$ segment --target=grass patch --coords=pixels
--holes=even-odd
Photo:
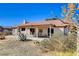
[[[71,53],[73,52],[48,52],[48,55],[51,56],[77,56],[77,53],[75,52]]]

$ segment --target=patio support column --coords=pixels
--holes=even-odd
[[[38,37],[38,28],[36,28],[36,37]]]
[[[49,33],[51,39],[51,25],[50,27],[50,31],[49,29],[50,35]]]

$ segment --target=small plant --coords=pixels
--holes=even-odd
[[[34,44],[40,44],[40,42],[38,41],[34,41]]]
[[[27,36],[21,33],[18,35],[18,36],[21,41],[25,41],[27,38],[25,37]]]

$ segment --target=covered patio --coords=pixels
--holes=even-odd
[[[51,35],[52,35],[54,31],[54,27],[49,25],[35,25],[37,26],[33,25],[35,26],[31,25],[33,26],[27,26],[23,27],[22,25],[22,27],[18,27],[22,34],[23,32],[25,34],[29,37],[37,37],[38,39],[38,37],[42,38],[46,38],[50,37],[51,39]],[[25,30],[22,29],[26,28],[25,29]]]
[[[54,27],[50,26],[49,28],[49,25],[40,25],[42,26],[38,25],[40,26],[32,26],[28,29],[30,30],[30,35],[34,36],[32,37],[43,38],[49,38],[50,37],[51,39],[51,35],[52,35],[54,31]]]

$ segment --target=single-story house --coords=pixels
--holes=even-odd
[[[45,38],[51,38],[52,34],[53,34],[58,31],[62,33],[64,34],[62,35],[66,35],[69,31],[69,25],[71,24],[62,20],[56,19],[58,20],[47,20],[39,22],[32,23],[30,22],[26,22],[18,26],[13,28],[13,35],[17,35],[18,34],[18,30],[19,31],[25,35],[29,38],[36,38],[34,37],[38,38],[42,38],[40,37]]]

